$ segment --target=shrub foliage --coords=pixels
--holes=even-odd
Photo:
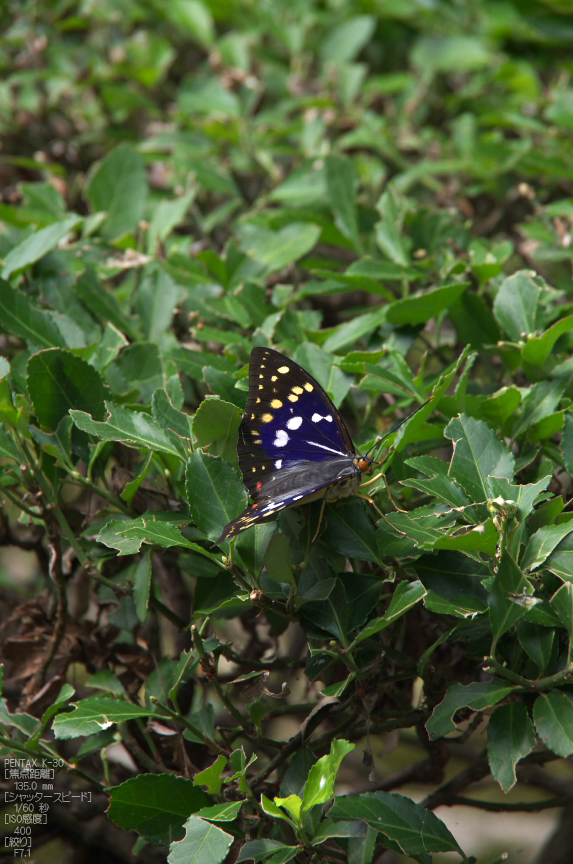
[[[4,697],[0,704],[2,754],[58,762],[56,784],[87,800],[78,817],[87,823],[106,807],[114,838],[135,830],[142,862],[161,846],[169,861],[342,862],[369,864],[389,849],[426,864],[443,851],[471,857],[432,810],[445,803],[504,810],[555,807],[552,764],[573,754],[573,513],[570,506],[573,466],[573,292],[571,284],[573,197],[571,52],[573,17],[566,2],[325,2],[223,3],[214,1],[15,4],[3,50],[0,92],[5,191],[0,208],[0,373]],[[248,503],[237,464],[237,430],[247,397],[249,352],[254,345],[274,346],[301,364],[328,390],[361,452],[432,394],[433,401],[389,438],[370,494],[381,512],[356,497],[329,504],[319,527],[319,503],[289,510],[217,547],[221,531]],[[473,784],[490,776],[501,791],[490,800],[473,797]],[[398,762],[380,761],[384,740],[409,744]],[[399,791],[409,784],[427,785],[421,804]]]

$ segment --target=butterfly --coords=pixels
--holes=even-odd
[[[370,455],[360,456],[337,409],[323,388],[304,368],[274,349],[256,346],[251,352],[249,375],[249,396],[239,429],[238,459],[244,483],[254,503],[225,527],[217,543],[231,539],[243,531],[286,508],[322,498],[329,502],[353,494],[363,481],[364,476],[372,473],[375,460]]]

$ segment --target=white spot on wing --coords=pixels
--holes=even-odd
[[[276,459],[274,465],[276,469],[281,469],[282,465],[282,459]]]
[[[314,413],[311,418],[313,423],[317,423],[321,421],[321,420],[325,420],[329,422],[333,422],[333,419],[331,415],[327,415],[323,416],[317,413]]]
[[[319,448],[338,455],[349,455],[343,451],[332,448],[325,445],[320,444],[315,441],[308,441],[304,442],[308,444],[314,448]]]
[[[299,428],[302,425],[303,419],[301,416],[290,417],[287,423],[288,429],[295,430]]]
[[[273,443],[274,447],[285,447],[289,440],[289,436],[286,430],[277,430],[276,437]]]
[[[294,496],[292,500],[295,501],[296,501],[304,497],[302,494],[300,495]]]

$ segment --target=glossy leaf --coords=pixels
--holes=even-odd
[[[247,504],[247,491],[235,472],[227,462],[197,451],[190,456],[186,470],[186,490],[189,504],[194,521],[208,538],[215,541],[220,535],[222,530]]]
[[[406,855],[421,855],[435,852],[454,851],[461,852],[457,842],[444,824],[435,814],[414,803],[410,798],[394,793],[377,792],[341,798],[337,798],[329,813],[329,818],[359,820],[365,822],[398,845]]]
[[[76,426],[104,441],[121,441],[136,447],[162,452],[181,458],[184,453],[182,447],[175,444],[152,418],[142,412],[131,411],[118,404],[105,402],[108,415],[104,422],[92,418],[91,414],[78,410],[71,410],[70,414]]]
[[[505,478],[512,481],[514,472],[514,457],[508,449],[485,423],[462,414],[450,422],[444,431],[445,435],[453,441],[454,451],[450,465],[450,476],[461,486],[472,501],[482,503],[491,496],[490,476]]]
[[[114,239],[134,230],[141,216],[147,195],[147,186],[143,161],[138,152],[126,143],[122,143],[109,153],[98,166],[91,176],[86,189],[86,195],[93,210],[105,212],[107,217],[101,229],[107,238]]]
[[[530,753],[536,745],[536,739],[532,723],[525,705],[518,702],[510,702],[509,704],[500,706],[493,712],[488,723],[488,737],[487,744],[489,761],[493,776],[497,780],[504,792],[508,792],[516,783],[515,767],[518,761]]]
[[[105,401],[108,391],[101,377],[93,367],[80,357],[59,348],[55,348],[37,353],[30,358],[26,367],[28,392],[39,422],[44,426],[53,430],[57,427],[61,419],[67,415],[70,409],[74,409],[91,414],[95,420],[103,420],[105,412]]]
[[[466,685],[454,684],[449,687],[445,697],[434,709],[432,715],[426,725],[430,738],[434,739],[442,737],[456,728],[452,718],[454,713],[462,707],[468,707],[475,711],[496,705],[516,689],[516,686],[498,679],[493,679],[489,682],[476,682]]]
[[[540,695],[536,700],[533,711],[533,718],[537,732],[544,744],[551,750],[558,755],[565,758],[573,754],[573,701],[567,693],[558,690],[554,690],[548,693]]]
[[[172,844],[167,860],[169,864],[221,864],[227,855],[228,850],[233,840],[232,836],[211,823],[191,815],[184,824],[185,832],[185,837],[181,840]]]
[[[134,830],[147,838],[148,842],[168,845],[175,839],[180,839],[183,835],[182,825],[191,814],[209,805],[212,799],[189,780],[170,774],[140,774],[119,785],[110,788],[110,805],[107,812],[112,821],[127,831]]]
[[[130,719],[146,717],[154,713],[154,709],[147,709],[122,699],[97,696],[89,697],[71,705],[72,712],[59,714],[54,721],[53,727],[56,738],[65,739],[94,734],[108,728],[116,723],[123,723]]]
[[[310,770],[304,790],[302,806],[302,814],[306,813],[314,806],[326,803],[334,795],[334,786],[337,773],[343,758],[354,749],[355,745],[344,740],[333,740],[330,753],[318,760]]]

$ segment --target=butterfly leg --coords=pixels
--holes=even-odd
[[[361,484],[361,490],[369,486],[381,478],[383,478],[386,490],[390,504],[397,510],[401,512],[407,512],[398,507],[393,499],[391,494],[389,485],[386,479],[384,472],[381,471],[365,483]]]
[[[371,485],[381,478],[383,478],[386,484],[386,479],[384,473],[380,472],[366,482],[361,484],[361,488],[365,488]]]
[[[321,504],[321,506],[318,523],[316,531],[311,541],[311,546],[315,542],[318,536],[322,521],[325,506],[326,502],[326,498],[323,497]]]
[[[371,497],[360,492],[356,491],[354,494],[358,497],[369,502],[379,514],[383,518],[385,519],[384,513],[380,510]]]

